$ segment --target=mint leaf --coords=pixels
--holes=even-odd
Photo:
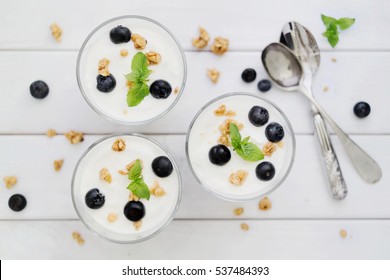
[[[131,180],[135,180],[141,177],[142,171],[142,165],[140,160],[138,159],[137,159],[134,164],[129,171],[128,176],[129,179]]]
[[[353,18],[341,18],[337,20],[337,24],[340,28],[341,30],[345,30],[347,29],[355,23],[355,19]]]
[[[250,138],[250,136],[247,136],[249,137],[245,137],[241,142],[241,145],[248,142]]]
[[[327,37],[328,41],[332,47],[335,47],[339,40],[339,35],[338,37],[339,31],[338,33],[337,25],[334,23],[333,23],[329,25],[326,32],[323,33],[324,36]]]
[[[234,149],[240,148],[241,139],[241,135],[240,135],[238,127],[233,123],[231,122],[229,126],[230,136],[232,145]]]
[[[334,24],[338,21],[335,18],[331,17],[321,14],[321,16],[322,20],[326,27],[327,25],[327,28],[330,24]]]
[[[128,185],[128,189],[135,195],[141,198],[144,198],[148,200],[150,199],[150,192],[149,188],[143,180],[142,178],[137,178],[137,179],[133,181]]]
[[[262,152],[258,146],[253,143],[247,142],[241,144],[241,149],[237,150],[237,152],[240,156],[242,158],[247,161],[254,162],[264,159],[264,156]]]
[[[141,52],[137,52],[139,53],[135,54],[132,60],[131,70],[136,73],[140,76],[145,75],[143,74],[149,71],[147,67],[147,59],[145,54]]]
[[[149,88],[146,83],[142,82],[144,83],[135,83],[129,90],[127,96],[127,103],[129,107],[133,107],[138,105],[138,104],[142,102],[142,101],[149,93]]]

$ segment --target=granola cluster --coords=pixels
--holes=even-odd
[[[158,53],[153,51],[149,51],[151,52],[145,53],[147,60],[148,65],[156,65],[160,63],[161,59],[161,55]]]
[[[271,157],[274,152],[276,151],[277,147],[274,143],[270,142],[267,142],[262,148],[262,153],[266,156]]]
[[[240,186],[244,183],[247,178],[248,174],[249,173],[245,170],[240,169],[240,170],[237,171],[232,173],[231,174],[229,178],[229,182],[234,185],[239,186]]]
[[[219,127],[220,133],[221,131],[221,135],[218,139],[218,143],[222,144],[226,146],[230,146],[231,144],[229,139],[230,131],[230,123],[234,123],[238,128],[240,131],[243,127],[243,124],[237,122],[236,120],[229,118],[230,119],[226,119]]]
[[[345,238],[347,237],[347,231],[345,229],[341,229],[339,233],[340,235],[340,237]]]
[[[141,50],[145,48],[147,43],[147,42],[141,35],[137,34],[132,34],[131,39],[133,41],[134,45],[135,48]]]
[[[5,184],[8,189],[12,188],[17,182],[17,178],[14,176],[7,176],[3,178],[3,180]]]
[[[249,229],[249,225],[245,223],[241,223],[241,225],[240,226],[243,231],[248,231]]]
[[[201,26],[199,29],[199,34],[198,38],[193,39],[192,42],[193,46],[198,49],[202,49],[206,47],[207,46],[210,39],[209,33],[203,28]]]
[[[229,44],[229,40],[226,38],[220,37],[216,37],[212,46],[211,47],[211,51],[215,54],[219,55],[223,55],[228,49]]]
[[[125,57],[129,56],[128,55],[128,50],[124,49],[120,50],[120,56]]]
[[[63,31],[62,30],[57,23],[54,23],[50,25],[50,30],[51,28],[52,35],[57,42],[59,43],[61,40]]]
[[[54,160],[53,164],[54,168],[55,171],[59,172],[61,169],[63,165],[64,161],[64,159],[59,159],[61,160]]]
[[[272,205],[271,202],[268,197],[265,197],[261,199],[259,203],[259,209],[263,211],[265,211],[271,209]]]
[[[82,237],[80,233],[78,232],[73,232],[72,234],[72,238],[80,245],[83,245],[85,241]]]
[[[112,183],[112,177],[108,169],[106,168],[102,168],[99,173],[99,176],[100,180],[106,181],[108,183]]]
[[[49,129],[46,134],[47,136],[47,137],[51,138],[57,135],[57,132],[53,129]]]
[[[77,132],[72,130],[66,133],[65,132],[65,137],[69,140],[71,144],[76,144],[85,140],[84,139],[83,133],[79,132]]]
[[[239,216],[243,214],[244,212],[244,208],[240,207],[239,208],[235,208],[233,211],[234,215]]]
[[[127,175],[130,170],[133,166],[135,164],[136,160],[133,160],[133,161],[126,165],[125,170],[118,170],[118,173],[122,175]],[[141,163],[142,169],[143,167],[143,161],[140,159],[139,159]]]
[[[157,180],[155,180],[154,183],[150,189],[150,192],[151,194],[157,196],[155,197],[160,197],[166,195],[166,191],[162,188]]]
[[[131,201],[139,201],[140,198],[136,195],[132,193],[130,193],[129,198],[128,200]]]
[[[126,146],[126,142],[122,139],[116,139],[114,143],[112,145],[112,150],[117,151],[115,152],[120,152],[125,150]]]
[[[108,58],[102,58],[104,59],[100,59],[98,63],[98,74],[102,75],[103,76],[108,76],[110,75],[109,68],[110,60],[106,59]]]
[[[227,109],[226,105],[223,104],[221,105],[214,111],[214,115],[218,116],[222,116],[233,117],[237,114],[235,112],[231,110],[227,110]]]
[[[213,68],[214,69],[209,69],[207,70],[207,74],[210,79],[213,83],[217,83],[220,75],[220,73],[217,69]]]

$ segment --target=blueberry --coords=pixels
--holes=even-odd
[[[253,82],[256,78],[257,74],[255,70],[251,68],[248,68],[243,71],[241,76],[243,81],[247,83]]]
[[[155,158],[152,163],[152,168],[154,172],[158,177],[163,177],[161,178],[167,177],[171,174],[173,170],[173,166],[170,160],[165,156],[160,156],[156,158]]]
[[[272,179],[274,177],[275,173],[275,169],[272,163],[268,162],[262,162],[256,166],[256,174],[257,178],[263,181],[268,181]]]
[[[248,114],[249,121],[255,126],[258,127],[262,126],[267,123],[269,119],[269,115],[268,111],[264,108],[259,106],[255,106],[253,107],[252,107]]]
[[[40,99],[44,99],[49,93],[49,89],[48,85],[44,82],[40,80],[37,80],[30,85],[30,94],[35,98]]]
[[[267,138],[270,142],[274,142],[274,143],[278,142],[282,140],[284,136],[284,131],[283,127],[279,124],[275,122],[271,122],[273,123],[268,124],[265,130],[265,134]]]
[[[96,188],[94,188],[87,192],[86,196],[85,197],[85,201],[88,207],[92,209],[98,209],[102,207],[104,205],[105,201],[105,196]]]
[[[145,208],[142,202],[140,201],[130,201],[125,205],[124,210],[124,214],[128,220],[135,222],[140,220],[144,217],[145,213]]]
[[[212,147],[209,152],[209,158],[210,162],[216,165],[220,165],[220,166],[224,165],[231,160],[231,153],[229,149],[224,145],[221,145],[221,144]]]
[[[270,90],[271,88],[271,82],[269,80],[265,79],[264,79],[260,81],[259,82],[257,86],[258,88],[261,92],[266,92]]]
[[[106,76],[98,75],[96,79],[97,79],[97,89],[102,92],[107,93],[111,92],[115,87],[116,85],[116,81],[115,77],[111,74],[108,76]]]
[[[22,211],[26,206],[27,205],[27,201],[26,199],[23,195],[19,194],[13,194],[9,199],[8,204],[11,210],[12,210],[16,212]]]
[[[365,102],[358,102],[354,107],[354,109],[353,109],[356,116],[360,118],[364,118],[368,116],[370,113],[371,109],[369,104]]]
[[[124,27],[120,25],[116,26],[118,27],[113,28],[110,32],[110,38],[111,40],[114,44],[125,43],[129,42],[131,38],[131,31],[126,27]]]
[[[167,81],[163,80],[155,80],[150,86],[150,92],[153,97],[157,99],[164,99],[168,98],[172,91],[172,87],[171,86]]]

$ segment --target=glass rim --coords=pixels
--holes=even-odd
[[[71,183],[71,192],[72,202],[75,210],[78,216],[84,225],[94,234],[104,239],[114,243],[125,244],[130,244],[139,243],[147,240],[152,238],[160,233],[168,226],[175,216],[179,208],[181,202],[182,196],[182,183],[180,171],[176,162],[169,149],[160,144],[159,142],[144,135],[136,133],[114,133],[100,138],[89,146],[82,154],[78,160],[73,171]],[[95,230],[85,221],[83,216],[80,212],[76,204],[75,191],[75,182],[76,174],[80,165],[82,161],[89,152],[95,147],[104,141],[108,139],[117,137],[119,136],[132,136],[141,138],[155,144],[165,152],[168,156],[172,162],[173,167],[176,171],[178,178],[178,195],[176,200],[176,204],[170,216],[159,229],[144,237],[138,239],[126,241],[121,241],[110,238],[100,233]]]
[[[285,180],[289,174],[292,168],[295,158],[296,144],[295,133],[291,124],[285,113],[275,104],[267,99],[264,98],[249,92],[239,91],[224,94],[209,101],[201,107],[193,118],[189,126],[186,136],[185,145],[185,149],[187,161],[192,173],[200,185],[208,192],[221,199],[232,202],[242,202],[249,201],[260,198],[264,196],[269,194],[277,189]],[[200,115],[211,105],[220,100],[232,96],[248,96],[256,98],[261,100],[269,104],[277,110],[281,115],[286,122],[288,127],[291,132],[292,146],[292,152],[291,159],[286,171],[283,175],[279,182],[272,188],[258,195],[247,198],[235,198],[230,196],[226,196],[214,191],[206,184],[199,177],[196,173],[192,165],[189,154],[189,149],[188,145],[190,136],[193,126]]]
[[[153,19],[144,16],[134,15],[124,15],[122,16],[115,17],[105,21],[94,28],[88,35],[84,41],[78,53],[76,64],[76,76],[79,89],[83,97],[89,105],[95,112],[109,120],[113,122],[125,125],[141,125],[147,123],[152,122],[162,117],[174,108],[177,103],[181,97],[186,84],[187,76],[187,63],[184,51],[181,45],[178,40],[172,32],[165,26],[159,22]],[[98,108],[92,102],[88,97],[82,85],[80,74],[80,62],[84,52],[86,46],[93,35],[106,25],[114,21],[128,18],[133,18],[148,21],[160,27],[168,33],[172,38],[175,42],[179,50],[182,59],[183,65],[183,80],[178,93],[176,94],[176,98],[172,104],[164,111],[150,119],[135,122],[119,120],[110,116],[103,111]]]

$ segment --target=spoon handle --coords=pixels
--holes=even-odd
[[[327,173],[333,197],[335,199],[341,200],[345,198],[348,192],[347,187],[344,180],[337,157],[335,153],[327,130],[323,119],[314,106],[313,111],[314,123],[317,137],[321,146],[321,150]]]
[[[331,125],[335,132],[338,136],[342,143],[353,165],[362,179],[368,183],[375,183],[380,180],[382,174],[381,169],[372,157],[371,157],[359,146],[338,126],[322,107],[318,103],[311,95],[305,94],[308,99],[316,106],[319,112],[327,122]]]

